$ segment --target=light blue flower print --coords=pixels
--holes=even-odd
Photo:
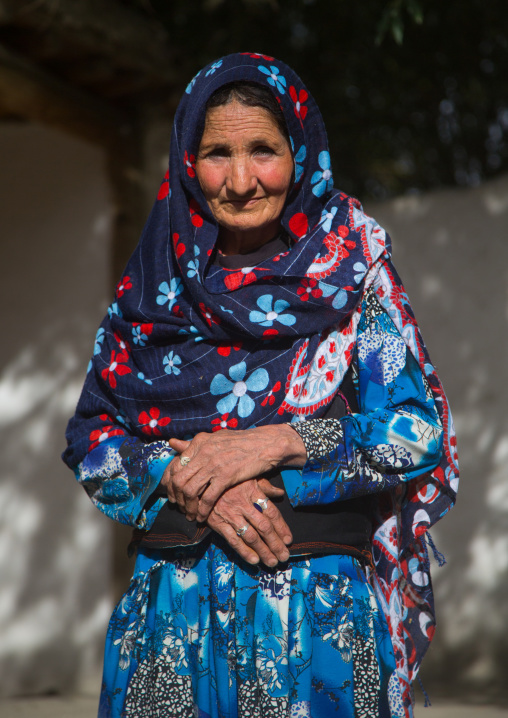
[[[194,260],[189,261],[187,265],[188,270],[187,275],[190,278],[197,276],[199,281],[199,272],[198,274],[199,266],[199,261],[198,257],[200,253],[200,248],[196,245],[194,245]]]
[[[360,262],[356,262],[353,267],[354,271],[357,272],[357,273],[354,278],[356,282],[360,282],[365,275],[367,271],[367,270],[366,266],[362,263]]]
[[[176,301],[176,297],[183,291],[182,279],[178,278],[172,278],[169,286],[165,281],[160,284],[158,288],[161,294],[157,296],[156,303],[161,306],[168,302],[168,310],[171,310]]]
[[[195,83],[201,72],[201,69],[192,79],[188,84],[185,91],[188,94],[190,94],[193,88]]]
[[[257,368],[246,380],[245,377],[247,369],[245,361],[230,367],[229,372],[230,379],[221,374],[216,375],[211,382],[210,389],[211,394],[215,396],[223,394],[228,395],[218,401],[216,405],[219,414],[231,413],[238,403],[238,415],[243,418],[249,416],[254,410],[255,404],[248,392],[259,392],[263,390],[268,386],[269,380],[269,373],[263,368]]]
[[[142,326],[140,324],[132,328],[133,340],[134,343],[140,346],[145,346],[149,336],[142,332]]]
[[[194,340],[195,342],[199,342],[204,340],[205,337],[204,337],[194,325],[190,325],[189,330],[181,328],[178,332],[178,334],[193,334],[195,335]]]
[[[326,151],[319,152],[318,161],[322,171],[317,171],[312,175],[311,184],[315,185],[312,189],[313,194],[318,197],[321,197],[325,192],[329,192],[333,186],[333,179],[331,169],[330,154]]]
[[[289,303],[281,299],[276,300],[272,309],[273,296],[269,294],[260,296],[257,300],[257,304],[264,312],[255,311],[251,311],[249,315],[249,320],[254,323],[258,323],[262,326],[269,327],[273,326],[274,320],[286,326],[291,326],[296,323],[296,318],[290,314],[282,314],[282,312],[290,306]]]
[[[94,356],[100,354],[104,340],[105,336],[105,332],[104,328],[100,327],[97,332],[96,334],[94,346],[94,353],[93,351]]]
[[[88,374],[92,368],[93,364],[92,359],[90,359],[87,368],[86,373]]]
[[[280,74],[280,70],[275,66],[271,65],[269,70],[265,67],[260,65],[257,69],[267,76],[268,83],[276,88],[281,94],[285,94],[285,88],[287,84],[285,77]]]
[[[139,379],[148,385],[152,385],[152,380],[145,378],[145,376],[143,372],[138,372],[137,377]]]
[[[128,428],[131,429],[132,427],[130,420],[127,415],[123,413],[119,413],[115,418],[115,421]],[[141,379],[140,374],[142,374],[142,372],[140,372],[137,377]],[[144,374],[143,376],[143,381],[144,379]]]
[[[337,207],[332,207],[328,213],[326,209],[322,211],[320,222],[325,232],[328,233],[330,232],[333,220],[338,209]]]
[[[299,181],[304,171],[303,163],[306,157],[306,146],[302,145],[296,154],[294,158],[295,166],[295,182]]]
[[[165,366],[164,373],[178,375],[182,372],[178,367],[182,362],[181,358],[172,351],[168,355],[164,357],[163,362]]]
[[[211,67],[207,71],[205,76],[207,77],[213,74],[219,68],[220,68],[223,62],[224,61],[220,60],[218,61],[213,63]]]
[[[319,280],[318,285],[319,288],[322,292],[324,297],[328,297],[335,294],[332,303],[333,308],[338,309],[342,308],[346,304],[347,300],[347,293],[344,289],[340,288],[338,289],[332,285],[327,284]]]
[[[113,302],[108,308],[107,311],[110,318],[114,315],[118,315],[116,316],[122,317],[122,313],[118,306],[117,302]]]

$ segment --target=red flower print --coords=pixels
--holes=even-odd
[[[251,53],[245,52],[240,54],[245,55],[247,55],[252,58],[255,59],[263,59],[267,61],[273,61],[274,59],[273,57],[257,53]]]
[[[326,380],[329,382],[333,382],[334,378],[334,372],[335,371],[331,370],[326,373]]]
[[[200,303],[199,306],[201,312],[205,320],[211,328],[212,323],[219,324],[221,323],[218,317],[212,313],[212,311],[210,308],[206,307],[204,303]]]
[[[329,345],[329,352],[331,353],[335,353],[336,349],[336,345],[334,341],[331,341]]]
[[[242,341],[236,341],[232,345],[227,342],[221,342],[217,349],[218,354],[226,357],[230,355],[232,348],[236,351],[240,350],[242,346]]]
[[[200,227],[203,225],[203,221],[202,217],[198,213],[200,209],[198,204],[195,199],[191,199],[189,206],[191,221],[194,227]]]
[[[132,288],[131,280],[129,276],[124,276],[117,285],[116,292],[118,297],[120,297],[128,290]]]
[[[97,429],[91,432],[89,438],[92,443],[89,448],[89,452],[105,440],[113,436],[126,435],[122,428],[116,427],[115,428],[112,423],[105,426],[101,429]],[[104,414],[99,416],[102,421],[107,421],[112,422],[112,419],[106,414]]]
[[[280,390],[281,386],[281,382],[277,381],[276,383],[270,391],[269,393],[261,403],[261,406],[266,406],[267,402],[270,406],[275,403],[275,398],[274,394]]]
[[[349,234],[349,229],[347,226],[343,225],[339,225],[339,226],[337,231],[339,236],[343,239],[345,239]]]
[[[186,149],[184,153],[184,164],[186,167],[187,173],[189,177],[194,178],[196,173],[195,172],[195,155],[189,155]]]
[[[263,337],[269,338],[275,336],[279,334],[278,330],[271,328],[273,329],[267,329],[264,331],[263,332]]]
[[[322,354],[319,358],[318,363],[318,368],[321,369],[325,365],[326,361],[324,356]]]
[[[289,227],[292,232],[299,238],[300,238],[306,234],[308,230],[308,219],[306,214],[302,213],[296,213],[290,218],[289,223]]]
[[[122,376],[132,372],[131,367],[125,366],[125,362],[129,359],[127,353],[121,352],[115,353],[114,349],[111,353],[110,365],[102,370],[101,375],[103,379],[108,381],[113,390],[117,386],[117,382],[115,374]]]
[[[227,427],[236,428],[238,424],[237,418],[228,419],[230,413],[227,413],[222,415],[220,419],[219,418],[213,419],[211,423],[212,425],[212,433],[224,429],[229,428]]]
[[[308,109],[303,103],[308,99],[308,94],[306,90],[302,89],[298,92],[294,86],[290,86],[289,91],[290,96],[295,105],[294,110],[296,116],[302,121],[305,119]]]
[[[160,436],[162,433],[158,427],[168,425],[171,421],[171,417],[160,417],[160,410],[156,407],[152,407],[147,414],[146,410],[139,414],[138,420],[141,425],[142,432],[148,435],[155,435]]]
[[[167,170],[165,174],[157,195],[157,200],[161,200],[168,196],[169,192],[169,170]]]
[[[179,242],[179,235],[178,233],[174,233],[172,239],[173,239],[173,243],[177,257],[178,260],[185,251],[185,246],[183,243]]]
[[[310,295],[311,297],[318,298],[322,296],[322,290],[319,288],[317,280],[312,278],[308,279],[307,278],[302,280],[301,285],[297,290],[297,293],[302,301],[307,301]]]
[[[123,361],[127,361],[128,357],[128,353],[130,350],[130,345],[124,340],[122,338],[117,332],[114,332],[114,336],[119,346],[120,352],[122,356],[125,356],[125,360],[124,358]]]

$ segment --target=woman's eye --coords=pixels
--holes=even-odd
[[[219,147],[211,150],[207,153],[207,157],[224,157],[228,156],[227,150],[224,148]]]
[[[271,148],[267,146],[259,146],[255,148],[254,153],[254,154],[259,155],[273,155],[275,151]]]

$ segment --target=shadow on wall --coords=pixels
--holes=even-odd
[[[95,148],[40,126],[1,124],[0,129],[0,195],[2,199],[2,256],[0,289],[3,309],[0,387],[0,563],[0,694],[8,695],[68,690],[100,668],[105,627],[110,613],[111,538],[107,520],[96,511],[60,459],[66,423],[75,408],[96,327],[106,307],[111,210],[101,151]]]
[[[508,217],[508,178],[504,177],[475,189],[446,191],[419,197],[403,198],[367,209],[394,236],[394,258],[412,302],[419,324],[450,400],[457,431],[461,477],[458,505],[432,532],[439,549],[445,553],[448,563],[443,569],[433,568],[438,625],[436,636],[422,667],[422,679],[433,694],[508,703],[506,672],[508,656],[508,453],[507,377],[508,255],[506,232]]]

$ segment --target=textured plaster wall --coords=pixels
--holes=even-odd
[[[110,290],[108,276],[111,208],[102,152],[96,148],[40,126],[0,124],[0,243],[2,259],[0,266],[1,325],[0,356],[0,693],[4,695],[67,690],[99,669],[105,627],[110,611],[111,535],[107,520],[95,510],[60,459],[66,423],[75,407],[97,325],[104,312]]]
[[[506,176],[473,189],[443,191],[366,207],[393,236],[395,263],[403,279],[430,352],[450,400],[458,435],[461,481],[457,506],[431,531],[437,545],[447,558],[447,566],[433,570],[438,620],[437,634],[422,668],[423,680],[432,693],[493,700],[508,703],[506,668],[508,661],[508,407],[507,373],[508,265],[508,180]]]

